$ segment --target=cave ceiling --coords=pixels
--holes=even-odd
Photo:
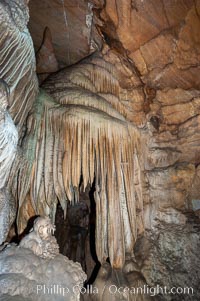
[[[131,1],[118,1],[114,0],[108,1],[74,1],[72,6],[71,1],[41,1],[37,0],[30,2],[30,11],[31,19],[29,26],[33,39],[36,50],[38,50],[42,41],[42,33],[47,25],[51,30],[56,57],[61,64],[69,65],[83,58],[101,47],[101,36],[109,46],[128,58],[136,68],[144,84],[158,89],[166,87],[174,88],[178,87],[186,89],[198,87],[199,83],[199,45],[200,41],[199,32],[199,1],[185,0],[173,1],[175,0],[163,1],[157,0],[143,1],[139,0]]]
[[[16,140],[4,130],[2,136],[10,144],[12,165],[6,161],[8,186],[11,197],[2,189],[2,216],[8,219],[0,219],[6,234],[13,221],[14,213],[19,234],[23,232],[29,219],[35,215],[49,215],[54,222],[59,202],[66,217],[68,203],[74,204],[79,201],[80,178],[84,189],[95,184],[94,198],[96,202],[96,250],[98,258],[102,265],[109,259],[113,269],[119,269],[131,279],[132,272],[141,275],[140,280],[152,285],[156,284],[181,285],[190,277],[191,284],[197,288],[199,283],[199,259],[200,176],[200,0],[93,0],[89,1],[73,0],[33,0],[29,2],[29,11],[25,0],[1,0],[0,5],[0,25],[2,29],[0,43],[0,76],[10,88],[10,95],[8,111],[14,123],[19,135],[18,148],[16,152]],[[135,263],[127,267],[127,262]],[[28,11],[31,19],[28,24]]]

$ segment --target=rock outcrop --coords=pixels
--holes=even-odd
[[[4,79],[10,89],[11,98],[9,105],[10,106],[9,111],[15,123],[18,127],[18,130],[21,135],[22,128],[36,96],[38,91],[38,83],[36,75],[35,56],[32,40],[29,32],[27,28],[27,24],[29,19],[29,12],[26,0],[3,0],[0,4],[0,26],[1,30],[0,45],[0,62],[1,66],[0,71],[0,78]]]
[[[129,260],[131,268],[129,272],[123,271],[123,276],[127,273],[124,285],[131,284],[136,280],[150,286],[193,288],[193,293],[158,294],[152,298],[163,301],[180,300],[199,300],[199,281],[200,193],[199,189],[200,179],[200,88],[200,34],[200,2],[188,0],[173,1],[151,0],[94,0],[80,4],[75,0],[71,6],[71,1],[38,1],[32,1],[30,26],[36,50],[40,46],[44,28],[49,25],[52,35],[51,55],[54,46],[54,56],[58,61],[59,67],[74,64],[52,75],[43,82],[43,88],[46,92],[42,92],[30,111],[32,101],[20,102],[19,113],[24,109],[24,117],[29,113],[26,135],[23,141],[22,152],[16,161],[10,179],[15,197],[19,199],[18,227],[21,231],[30,217],[38,213],[55,216],[58,198],[65,213],[67,207],[66,200],[78,201],[80,177],[83,176],[84,187],[96,180],[97,232],[100,239],[96,241],[97,251],[102,267],[96,281],[101,286],[103,282],[117,283],[110,265],[104,274],[105,260],[110,261],[113,269],[124,268]],[[77,63],[81,59],[93,52],[95,48],[101,51]],[[20,85],[14,93],[23,93]],[[77,21],[77,14],[84,18]],[[48,14],[56,17],[47,19]],[[30,93],[35,95],[35,87]],[[135,300],[142,300],[139,295]]]
[[[44,259],[36,255],[29,249],[27,249],[13,245],[9,245],[0,254],[0,296],[1,300],[8,300],[6,301],[16,300],[47,301],[45,300],[60,301],[64,300],[77,301],[80,299],[80,295],[79,291],[83,286],[86,276],[82,270],[80,264],[72,262],[66,257],[60,254],[52,259]],[[77,286],[79,289],[76,291]]]
[[[61,67],[75,63],[100,48],[102,43],[95,26],[95,17],[93,11],[93,6],[92,1],[82,1],[76,0],[72,1],[68,0],[55,1],[57,0],[47,1],[34,0],[36,1],[30,1],[30,19],[29,28],[37,51],[41,45],[43,32],[46,26],[48,26],[52,34],[52,39],[56,57]]]

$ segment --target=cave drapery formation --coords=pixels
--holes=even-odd
[[[28,113],[33,103],[37,93],[38,81],[35,72],[35,56],[31,37],[27,28],[27,24],[29,20],[29,11],[26,2],[22,1],[5,1],[0,2],[0,12],[1,32],[0,47],[1,51],[0,55],[1,59],[0,78],[3,78],[9,86],[11,95],[9,107],[10,106],[9,111],[16,125],[18,125],[19,129],[23,126]]]
[[[199,300],[199,241],[200,179],[199,170],[200,86],[199,66],[200,56],[200,2],[189,0],[170,1],[152,0],[146,1],[102,0],[65,2],[47,1],[36,0],[29,3],[31,17],[29,25],[31,36],[27,28],[28,16],[27,0],[1,0],[0,5],[0,24],[1,28],[0,49],[0,77],[5,80],[11,91],[9,112],[17,128],[19,135],[18,151],[9,176],[7,188],[16,202],[16,217],[18,232],[23,232],[29,219],[36,215],[47,215],[54,221],[58,203],[62,206],[65,217],[68,203],[74,204],[79,201],[79,188],[95,185],[96,221],[96,253],[102,266],[95,282],[100,288],[105,282],[114,283],[123,282],[130,285],[137,282],[171,287],[176,286],[191,286],[195,291],[195,295],[181,295],[175,300]],[[41,85],[39,91],[36,70],[35,54],[32,39],[37,53],[37,70]],[[100,300],[110,300],[105,289]],[[172,300],[165,296],[158,295],[155,300]],[[46,10],[55,19],[47,18]],[[41,48],[42,35],[45,28],[44,40]],[[109,259],[112,267],[105,261]],[[9,231],[8,222],[5,231]]]
[[[119,83],[112,73],[112,66],[105,62],[102,57],[97,56],[85,60],[74,67],[68,68],[45,81],[43,87],[51,96],[41,92],[34,106],[34,113],[29,116],[28,123],[28,129],[25,141],[22,147],[23,159],[23,165],[20,158],[14,165],[13,172],[16,183],[12,185],[19,198],[19,217],[28,215],[27,206],[31,205],[35,214],[50,215],[54,221],[58,200],[65,212],[67,208],[67,200],[73,203],[78,202],[80,180],[82,176],[84,189],[95,181],[95,196],[97,212],[96,239],[97,252],[99,260],[104,263],[108,257],[115,268],[123,267],[125,260],[125,253],[132,255],[133,247],[137,237],[136,210],[140,211],[142,216],[142,200],[131,181],[137,182],[140,171],[138,164],[139,160],[137,152],[137,131],[119,112],[126,114],[119,100]],[[18,218],[20,229],[24,227]],[[30,203],[26,204],[30,198]]]

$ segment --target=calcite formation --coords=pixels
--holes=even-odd
[[[17,151],[18,136],[18,132],[11,117],[7,110],[10,99],[9,91],[6,83],[2,79],[0,82],[0,143],[1,147],[0,154],[0,188],[3,188],[5,186],[8,179],[9,173]]]
[[[18,185],[18,192],[20,200],[19,207],[19,216],[27,216],[27,201],[36,214],[50,214],[54,220],[58,199],[64,211],[67,207],[67,200],[73,203],[78,201],[80,179],[83,178],[83,185],[84,189],[95,181],[95,197],[97,205],[97,238],[96,242],[98,258],[103,263],[109,256],[113,266],[117,268],[123,267],[126,252],[132,254],[134,245],[139,231],[137,227],[137,218],[141,221],[140,227],[142,228],[142,214],[143,206],[140,189],[131,184],[132,179],[137,183],[140,179],[140,172],[138,152],[139,145],[137,132],[134,126],[129,123],[121,113],[126,114],[125,110],[120,100],[119,81],[115,78],[112,66],[105,62],[101,55],[96,55],[73,67],[59,72],[44,82],[43,87],[52,96],[50,97],[42,91],[35,105],[34,110],[28,121],[29,132],[23,146],[23,164],[19,164],[18,159],[12,172],[20,174],[18,180],[13,176],[14,190]],[[18,219],[20,231],[24,228],[22,221]],[[119,225],[118,229],[114,228],[115,223]],[[21,174],[26,174],[25,179]]]
[[[11,117],[10,116],[7,110],[9,102],[10,95],[9,94],[9,89],[6,83],[1,79],[0,82],[0,146],[1,144],[0,153],[0,245],[4,242],[8,234],[10,228],[15,219],[16,215],[16,202],[7,187],[7,183],[11,167],[16,155],[17,150],[18,136],[18,132]]]
[[[27,4],[27,1],[23,0],[4,0],[0,2],[0,26],[1,30],[0,43],[0,62],[1,66],[0,71],[0,78],[3,78],[9,86],[11,97],[9,105],[10,106],[9,111],[15,123],[18,127],[20,131],[36,96],[38,87],[38,83],[35,71],[35,57],[32,40],[28,30],[27,25],[29,18],[29,12]]]
[[[16,200],[15,199],[7,188],[6,189],[5,187],[0,189],[0,244],[4,243],[8,235],[10,229],[16,218],[17,208]]]
[[[80,179],[84,188],[95,184],[96,220],[96,252],[102,267],[96,280],[97,285],[102,288],[104,283],[115,283],[119,279],[119,284],[130,285],[135,281],[139,284],[156,285],[171,287],[193,287],[193,293],[173,295],[174,300],[199,300],[199,248],[200,174],[199,167],[200,89],[199,65],[200,49],[199,22],[200,8],[199,1],[183,0],[178,1],[142,0],[92,0],[84,3],[65,1],[34,1],[31,5],[32,20],[30,26],[37,49],[41,43],[44,28],[49,25],[52,35],[52,42],[47,50],[61,66],[75,64],[53,74],[44,81],[39,95],[36,99],[37,83],[34,68],[34,53],[30,35],[26,34],[27,8],[25,1],[9,1],[3,0],[1,4],[0,18],[2,31],[0,57],[3,67],[0,71],[11,88],[12,101],[10,111],[16,124],[23,124],[26,130],[9,178],[9,184],[19,208],[17,220],[18,231],[22,232],[29,218],[37,214],[49,216],[54,220],[59,200],[66,217],[67,202],[76,203],[79,199]],[[45,40],[40,53],[45,58],[38,67],[44,66],[47,74],[54,72],[45,56]],[[170,295],[157,294],[154,300],[172,300]],[[98,297],[105,301],[109,300],[108,289]],[[47,20],[47,11],[61,17]],[[79,62],[76,62],[95,50],[94,45],[99,51]],[[143,296],[135,296],[132,300],[142,300]],[[18,51],[23,59],[16,60]],[[79,23],[74,16],[80,15]],[[60,21],[62,30],[58,32]],[[37,4],[42,9],[36,10]],[[17,18],[20,13],[24,18]],[[5,43],[8,39],[10,47]],[[22,72],[19,77],[19,67]],[[15,3],[19,3],[18,10]],[[77,26],[70,26],[73,22]],[[9,25],[13,29],[8,31]]]
[[[60,254],[59,254],[53,259],[42,258],[34,254],[31,249],[20,247],[13,245],[8,245],[0,254],[0,299],[9,301],[16,300],[47,301],[45,300],[60,301],[68,300],[71,301],[76,301],[80,300],[80,290],[83,286],[86,276],[82,270],[80,264],[69,260],[68,258]]]
[[[33,49],[32,40],[26,26],[29,18],[27,3],[26,1],[5,1],[0,2],[0,26],[1,30],[0,41],[0,77],[1,81],[0,86],[0,103],[1,110],[0,115],[0,141],[1,145],[0,156],[0,177],[1,199],[1,207],[0,218],[1,228],[0,243],[4,242],[7,236],[10,227],[14,221],[16,214],[16,209],[17,205],[10,192],[7,182],[12,164],[16,154],[17,149],[18,137],[22,132],[22,126],[26,118],[37,92],[37,80],[35,72],[35,57]],[[15,124],[17,125],[18,129],[16,129]]]
[[[59,247],[56,240],[54,236],[53,237],[55,230],[55,226],[53,225],[48,217],[39,217],[34,221],[34,225],[33,228],[27,236],[22,239],[20,243],[20,247],[25,248],[32,250],[34,254],[43,258],[53,258],[57,255],[59,254]]]

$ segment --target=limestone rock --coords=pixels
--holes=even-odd
[[[0,60],[1,64],[0,73],[0,78],[3,78],[8,85],[9,86],[11,95],[9,112],[14,121],[18,126],[18,130],[20,131],[37,94],[38,84],[35,69],[35,57],[32,40],[29,32],[27,28],[27,24],[29,19],[29,14],[26,1],[22,0],[15,0],[11,1],[3,0],[0,4],[0,26],[1,30],[0,49]]]
[[[1,284],[0,296],[1,300],[17,300],[19,297],[19,300],[46,301],[46,300],[59,301],[66,300],[75,301],[79,300],[79,294],[74,294],[73,289],[76,285],[81,288],[86,278],[85,272],[84,274],[79,263],[75,263],[71,261],[66,257],[62,255],[58,255],[53,259],[44,259],[35,255],[31,250],[18,247],[14,245],[10,245],[0,253],[0,286]]]
[[[36,51],[38,50],[42,41],[42,35],[45,27],[49,27],[52,34],[52,40],[55,51],[55,54],[61,66],[70,65],[78,61],[97,49],[99,48],[98,43],[102,44],[93,25],[93,12],[92,10],[93,6],[91,2],[76,0],[72,2],[69,0],[55,1],[57,0],[45,1],[35,0],[37,1],[30,1],[30,15],[31,17],[29,27],[34,43]]]
[[[148,285],[155,287],[158,285],[162,288],[166,287],[167,294],[163,294],[160,288],[160,294],[156,295],[156,300],[162,301],[167,300],[171,300],[171,296],[170,291],[173,287],[178,288],[180,293],[175,294],[174,300],[188,300],[195,301],[199,299],[199,269],[200,259],[198,250],[200,241],[199,236],[198,224],[196,228],[192,228],[189,224],[183,225],[168,224],[160,223],[159,226],[159,235],[153,234],[151,231],[147,237],[140,240],[136,246],[136,255],[137,261],[142,268],[141,271],[147,281]],[[146,250],[141,246],[148,245]],[[143,249],[143,254],[140,253],[139,249]]]
[[[101,18],[104,22],[101,28],[110,46],[114,48],[119,52],[126,52],[127,56],[132,60],[139,72],[143,77],[143,81],[148,85],[152,87],[163,88],[167,86],[175,88],[180,87],[186,89],[199,86],[199,27],[200,27],[198,14],[199,2],[197,1],[196,5],[191,1],[141,1],[137,0],[133,1],[130,0],[125,2],[113,0],[111,1],[106,1],[102,10],[100,3],[101,13]]]
[[[16,216],[16,210],[17,210],[16,206],[16,202],[14,198],[9,191],[5,188],[1,189],[0,190],[0,246],[6,240],[8,233],[11,227],[15,220]]]
[[[52,33],[52,41],[60,66],[68,65],[78,61],[100,46],[103,40],[104,47],[98,52],[74,65],[64,69],[46,79],[42,85],[46,92],[41,93],[29,115],[26,134],[23,142],[22,155],[17,158],[14,171],[19,171],[19,178],[14,176],[18,173],[12,172],[11,181],[15,198],[19,197],[19,209],[18,226],[21,231],[29,218],[38,212],[55,215],[58,198],[65,213],[66,211],[66,199],[78,200],[78,191],[80,176],[84,174],[83,187],[91,184],[96,175],[97,233],[100,240],[96,241],[98,257],[104,264],[109,256],[114,269],[101,270],[98,278],[100,287],[106,281],[117,281],[111,272],[116,270],[116,266],[124,269],[122,274],[116,273],[123,280],[127,258],[131,255],[133,260],[133,248],[136,236],[135,257],[137,268],[128,275],[131,283],[137,280],[150,285],[173,286],[193,286],[196,295],[175,295],[174,300],[199,300],[199,224],[200,176],[199,172],[200,158],[200,125],[199,28],[200,2],[188,0],[170,1],[150,0],[95,0],[90,3],[75,1],[43,1],[35,0],[30,5],[32,18],[30,26],[36,48],[41,44],[43,28],[49,26]],[[157,295],[154,300],[172,300],[172,296]],[[124,175],[125,185],[121,180],[121,169]],[[136,149],[129,145],[130,141],[134,141]],[[103,132],[108,125],[109,131]]]
[[[185,20],[185,24],[180,31],[179,35],[179,39],[177,45],[177,51],[175,59],[175,63],[179,69],[186,69],[192,66],[196,66],[199,65],[200,57],[200,37],[199,33],[200,23],[198,12],[195,6],[189,11],[189,12]]]
[[[50,29],[47,27],[46,27],[44,32],[43,41],[41,46],[36,55],[36,70],[39,77],[42,82],[50,73],[52,73],[58,71],[58,63],[55,55],[53,46],[52,42],[52,38]]]

